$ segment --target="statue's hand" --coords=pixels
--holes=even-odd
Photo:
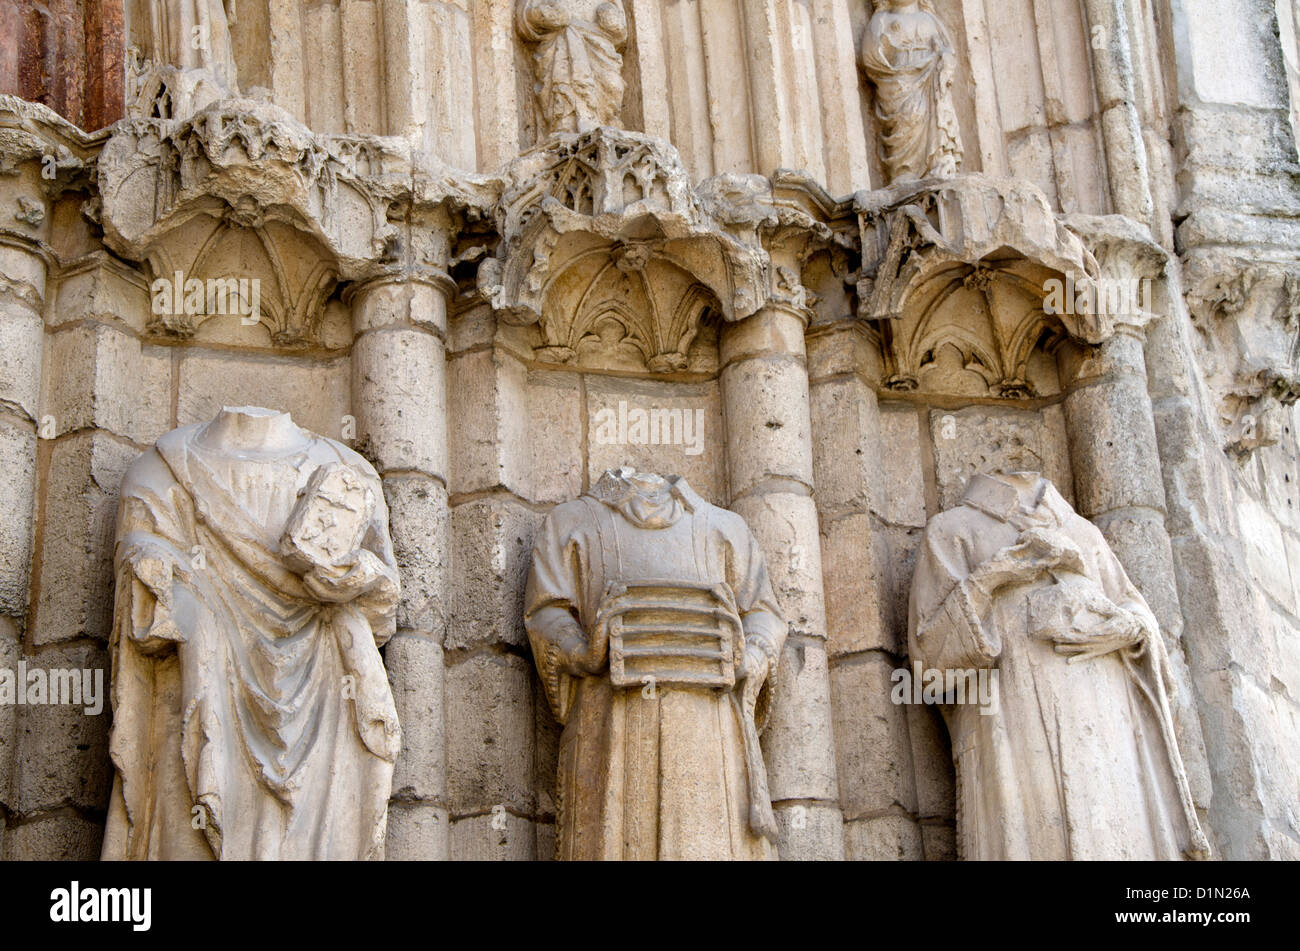
[[[351,565],[331,566],[313,566],[303,578],[304,585],[310,593],[321,601],[335,603],[348,602],[368,593],[389,579],[382,562],[374,553],[361,548]]]
[[[591,676],[600,673],[603,667],[603,658],[593,657],[588,638],[576,622],[571,622],[562,629],[554,642],[557,655],[557,661],[567,674],[579,677]]]
[[[1144,642],[1148,634],[1147,626],[1143,619],[1135,613],[1121,609],[1114,615],[1090,630],[1063,632],[1055,637],[1055,651],[1070,658],[1069,663],[1075,663],[1096,658],[1118,651],[1137,648]]]

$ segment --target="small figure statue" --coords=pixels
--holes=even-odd
[[[517,30],[525,41],[537,44],[534,56],[536,99],[542,124],[541,133],[586,131],[601,125],[616,125],[624,96],[621,53],[627,39],[627,20],[621,3],[608,0],[519,0],[516,12]]]
[[[1048,480],[1035,473],[973,476],[960,505],[933,518],[928,525],[915,571],[909,613],[909,646],[913,662],[944,675],[944,685],[985,668],[996,668],[996,702],[987,706],[948,701],[944,707],[956,767],[959,856],[968,860],[1150,860],[1206,857],[1209,848],[1198,821],[1175,737],[1169,699],[1172,684],[1167,653],[1155,619],[1097,527],[1076,513]]]
[[[122,486],[116,550],[116,602],[112,635],[114,719],[110,751],[117,771],[103,849],[104,859],[382,859],[393,766],[401,744],[396,712],[379,649],[394,632],[399,587],[381,484],[373,468],[351,449],[298,428],[287,414],[256,408],[226,408],[212,421],[170,431],[129,468]]]
[[[962,155],[958,124],[951,93],[954,74],[955,52],[950,36],[928,0],[883,0],[867,27],[862,46],[862,66],[876,87],[876,114],[883,131],[883,158],[891,181],[955,177]]]
[[[587,495],[553,509],[536,539],[525,599],[525,623],[542,683],[558,722],[563,723],[557,782],[557,854],[563,860],[773,859],[776,830],[759,742],[771,680],[786,636],[786,626],[769,582],[762,553],[741,517],[703,501],[682,478],[639,473],[625,468],[608,472]]]

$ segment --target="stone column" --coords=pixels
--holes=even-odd
[[[7,221],[0,225],[0,481],[7,511],[0,521],[0,668],[16,669],[22,654],[21,638],[27,619],[31,561],[36,509],[36,474],[38,466],[38,408],[41,384],[46,283],[51,254],[45,242],[49,227],[46,204],[39,177],[40,166],[33,161],[22,166],[17,174],[0,178],[0,206]],[[16,810],[13,769],[18,738],[18,706],[0,704],[0,827],[5,826],[10,813]]]
[[[1101,266],[1099,297],[1114,287],[1146,287],[1151,289],[1127,300],[1123,312],[1108,315],[1116,322],[1113,336],[1061,375],[1067,390],[1064,406],[1078,512],[1096,523],[1161,624],[1178,688],[1174,711],[1179,744],[1197,805],[1204,807],[1209,803],[1210,780],[1202,733],[1182,642],[1184,624],[1166,515],[1166,498],[1145,358],[1146,326],[1155,316],[1136,305],[1153,296],[1155,280],[1163,273],[1165,254],[1134,224],[1113,216],[1109,218],[1071,218],[1071,226],[1083,232]]]
[[[389,817],[387,857],[394,860],[447,858],[448,850],[443,701],[443,640],[446,622],[449,535],[447,483],[446,376],[447,303],[455,285],[441,271],[425,268],[370,280],[353,289],[350,298],[353,316],[352,393],[356,427],[356,447],[374,463],[383,480],[402,588],[397,634],[384,650],[403,736],[403,747],[395,771]]]
[[[812,494],[813,468],[808,375],[804,337],[809,315],[804,307],[773,301],[753,317],[725,327],[721,343],[722,381],[731,508],[745,519],[764,549],[773,584],[789,623],[789,634],[774,685],[772,718],[763,737],[771,793],[781,830],[780,853],[783,859],[839,859],[845,855],[834,751],[826,638],[827,630],[818,516]]]
[[[1113,210],[1149,226],[1152,222],[1154,205],[1150,185],[1147,155],[1138,111],[1129,26],[1124,0],[1085,0],[1088,22],[1093,31],[1094,69]]]

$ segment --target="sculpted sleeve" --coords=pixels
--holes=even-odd
[[[733,590],[747,643],[759,646],[768,657],[774,669],[787,635],[787,624],[773,591],[762,551],[748,526],[741,526],[741,536],[732,540],[734,557],[735,577],[727,579]]]
[[[548,515],[535,540],[525,593],[524,622],[537,667],[549,702],[558,721],[565,722],[575,683],[565,670],[565,655],[584,646],[579,619],[581,614],[580,569],[582,554],[574,537],[567,527],[572,518],[568,506],[561,506]]]
[[[933,669],[977,669],[995,664],[1001,652],[1001,639],[992,620],[992,598],[974,576],[960,534],[952,531],[939,516],[927,528],[915,571],[909,606],[909,648],[913,660]]]

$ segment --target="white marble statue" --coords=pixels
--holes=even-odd
[[[534,44],[535,93],[544,133],[560,131],[582,132],[601,125],[617,125],[624,94],[621,53],[628,36],[627,20],[621,3],[608,0],[518,0],[516,20],[518,32],[524,40]]]
[[[884,160],[890,181],[955,176],[962,156],[958,125],[951,95],[956,55],[951,38],[928,0],[883,0],[870,22],[862,43],[862,65],[876,89],[876,114],[882,128]]]
[[[399,588],[380,480],[369,463],[341,444],[301,430],[287,414],[257,408],[226,408],[212,421],[168,432],[127,471],[121,491],[116,552],[116,603],[112,636],[114,719],[110,750],[117,772],[103,850],[104,859],[381,859],[393,767],[400,745],[399,727],[379,648],[393,633]]]
[[[608,472],[587,495],[553,509],[536,539],[526,594],[525,621],[539,673],[556,717],[564,726],[559,753],[557,854],[560,859],[774,859],[775,826],[758,736],[766,705],[766,690],[786,636],[786,625],[771,588],[760,548],[740,516],[705,502],[679,477],[666,478],[625,468]]]
[[[1035,473],[973,476],[960,504],[929,521],[910,592],[910,657],[928,670],[960,672],[997,668],[997,702],[990,706],[950,703],[942,708],[950,731],[957,776],[958,847],[962,859],[1145,860],[1206,857],[1208,847],[1193,806],[1171,719],[1169,661],[1156,620],[1098,529],[1072,509],[1050,482]]]

